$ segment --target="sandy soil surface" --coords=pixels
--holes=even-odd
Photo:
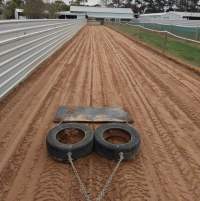
[[[135,127],[139,130],[142,140],[140,153],[134,161],[124,162],[121,166],[105,199],[107,201],[199,201],[200,197],[200,78],[194,73],[138,45],[111,29],[101,26],[88,26],[82,30],[80,34],[72,40],[60,54],[55,57],[53,61],[34,73],[12,93],[0,103],[0,201],[79,201],[83,200],[76,180],[70,166],[53,161],[47,154],[45,143],[45,138],[50,128],[54,127],[52,121],[55,112],[59,105],[78,106],[122,106],[131,113],[135,121]],[[94,154],[75,162],[81,176],[94,199],[103,186],[115,163]]]

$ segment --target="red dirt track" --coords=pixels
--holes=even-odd
[[[39,69],[20,85],[0,103],[0,201],[82,201],[83,199],[76,180],[70,166],[56,162],[48,157],[45,144],[45,136],[54,125],[52,121],[55,112],[60,105],[75,106],[121,106],[130,112],[135,121],[135,126],[141,134],[142,142],[140,152],[134,161],[124,162],[121,166],[115,177],[109,192],[104,200],[109,201],[200,201],[200,77],[193,72],[184,68],[161,56],[157,55],[116,32],[103,26],[87,26],[49,63]],[[75,162],[82,178],[93,198],[95,198],[103,186],[115,163],[94,154]]]

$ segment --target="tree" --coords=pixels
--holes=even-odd
[[[144,12],[148,5],[148,2],[147,2],[140,0],[133,0],[135,1],[131,1],[131,7],[134,13],[137,14],[144,13]]]
[[[69,6],[67,5],[62,1],[55,1],[55,3],[47,4],[46,5],[47,10],[49,15],[49,18],[54,18],[56,17],[56,13],[62,11],[69,11]]]
[[[180,11],[187,11],[194,12],[198,11],[198,4],[199,0],[143,0],[143,3],[147,3],[148,5],[146,7],[146,12],[154,12],[171,11],[175,10]],[[165,9],[166,8],[168,9]]]
[[[0,0],[0,20],[2,18],[3,8],[3,2],[4,1]]]
[[[194,12],[198,11],[198,0],[188,0],[186,5],[187,5],[186,9],[187,7],[187,11]]]
[[[170,11],[175,11],[173,10],[182,11],[188,11],[195,12],[199,10],[200,8],[200,0],[112,0],[113,6],[116,7],[122,7],[133,8],[131,9],[135,12],[133,13],[154,13]],[[105,1],[107,0],[103,0],[101,1]]]
[[[82,0],[73,0],[71,3],[71,5],[76,6],[80,6]]]
[[[3,14],[4,18],[9,19],[14,19],[15,17],[15,9],[18,8],[22,8],[23,6],[24,5],[22,0],[12,0],[7,2],[6,1],[6,5],[5,3],[4,5],[2,0],[1,2],[2,4],[1,4],[3,8],[2,11],[3,9]]]
[[[74,6],[78,6],[82,5],[83,6],[88,4],[85,4],[89,1],[87,0],[74,0],[70,1],[72,3],[70,4]]]
[[[27,0],[25,1],[24,10],[24,15],[29,18],[32,19],[38,19],[44,17],[45,13],[44,14],[45,10],[45,5],[42,0]]]

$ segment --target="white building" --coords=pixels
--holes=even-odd
[[[70,13],[77,14],[83,14],[89,18],[102,19],[119,20],[131,20],[134,18],[133,15],[133,11],[129,8],[113,8],[101,7],[97,7],[79,6],[71,6],[70,9]]]
[[[79,13],[72,13],[69,11],[60,11],[62,12],[57,12],[57,14],[58,18],[63,19],[81,19],[86,18],[85,14]]]
[[[26,19],[26,18],[23,14],[24,9],[23,11],[23,9],[17,9],[19,8],[15,9],[15,19],[19,20]]]
[[[58,0],[43,0],[44,3],[53,3]],[[59,0],[62,1],[66,4],[69,5],[71,1],[69,0]]]

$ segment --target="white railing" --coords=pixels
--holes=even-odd
[[[156,33],[164,34],[167,36],[165,37],[170,36],[184,41],[189,42],[200,45],[200,41],[194,40],[184,37],[179,36],[168,31],[161,31],[157,30],[144,27],[144,26],[132,24],[133,23],[126,23],[125,24],[133,27],[137,27],[142,29],[145,30]],[[119,23],[123,25],[124,23]]]
[[[199,41],[200,39],[200,20],[181,20],[163,19],[157,19],[151,20],[153,19],[147,19],[143,20],[139,19],[140,20],[135,20],[130,22],[129,24],[138,25],[140,25],[146,28],[155,30],[160,31],[166,31],[171,33],[180,37],[188,38],[190,39]]]
[[[8,92],[12,89],[20,82],[24,79],[44,60],[58,49],[62,45],[68,40],[72,38],[86,23],[86,19],[82,19],[78,20],[40,20],[0,21],[0,99]]]
[[[171,25],[183,27],[200,27],[200,20],[194,20],[178,19],[170,19],[158,18],[154,18],[148,17],[150,18],[141,18],[134,20],[136,23],[145,23],[165,25]]]

